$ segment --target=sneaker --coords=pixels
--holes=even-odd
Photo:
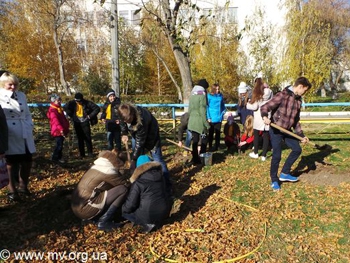
[[[294,182],[298,181],[300,179],[297,177],[293,176],[289,174],[287,174],[281,173],[280,176],[279,180],[281,181]]]
[[[262,156],[261,159],[262,161],[266,161],[266,157],[264,156]]]
[[[254,153],[255,152],[251,152],[250,154],[249,152],[249,156],[252,158],[256,159],[260,156],[259,155]]]
[[[279,191],[281,189],[279,183],[277,182],[273,182],[271,185],[272,189],[275,191]]]

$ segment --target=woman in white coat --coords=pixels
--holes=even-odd
[[[32,161],[32,154],[36,151],[33,136],[33,126],[32,117],[27,102],[26,95],[22,92],[17,90],[19,83],[18,77],[10,73],[6,72],[0,76],[0,104],[2,107],[5,114],[8,128],[8,149],[5,154],[9,176],[8,197],[10,201],[20,201],[19,193],[26,195],[30,195],[31,194],[28,189],[29,177],[31,171]],[[16,189],[16,180],[18,177],[18,189]]]
[[[263,120],[260,113],[260,107],[266,103],[267,101],[271,99],[273,95],[272,91],[266,83],[263,83],[262,78],[257,78],[255,81],[254,89],[253,89],[251,101],[247,103],[247,109],[253,110],[254,120],[253,124],[254,136],[254,141],[253,143],[254,147],[254,151],[249,154],[250,157],[255,159],[259,158],[258,149],[259,151],[259,141],[261,137],[263,142],[261,158],[262,162],[266,160],[266,155],[268,150],[269,142],[269,126],[264,124]]]

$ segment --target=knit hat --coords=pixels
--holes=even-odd
[[[201,86],[205,89],[206,89],[210,86],[209,85],[206,79],[203,79],[199,80],[199,81],[197,85]]]
[[[81,101],[83,98],[83,94],[79,92],[75,94],[75,100],[77,101]]]
[[[103,151],[101,151],[98,156],[100,158],[104,158],[110,161],[111,164],[117,169],[122,168],[124,166],[124,162],[119,158],[118,157],[117,153],[113,151],[105,150]]]
[[[114,95],[115,95],[115,91],[113,89],[109,89],[107,92],[106,97],[109,98],[109,96]]]
[[[50,96],[50,100],[51,102],[55,102],[55,101],[60,99],[60,96],[56,94],[51,94]]]
[[[247,91],[247,84],[244,82],[240,82],[240,85],[238,87],[238,93],[246,93]]]
[[[149,162],[151,161],[150,157],[147,155],[140,155],[137,160],[136,165],[136,167],[140,167],[139,166]]]

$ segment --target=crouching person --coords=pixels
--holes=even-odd
[[[122,216],[126,219],[138,225],[142,226],[144,232],[149,232],[161,226],[164,219],[168,217],[171,209],[171,199],[169,194],[166,190],[166,185],[164,177],[162,173],[162,167],[159,162],[153,161],[146,155],[142,155],[138,157],[136,164],[136,168],[130,179],[131,185],[130,191],[125,202],[122,207]]]
[[[110,151],[102,151],[89,170],[84,174],[73,193],[71,205],[73,211],[76,216],[84,220],[90,220],[97,221],[98,229],[108,231],[120,226],[120,225],[113,222],[114,217],[117,213],[121,214],[121,207],[125,200],[128,192],[128,186],[129,170],[124,169],[124,163],[117,155],[117,153]]]

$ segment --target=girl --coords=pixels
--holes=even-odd
[[[269,125],[265,125],[261,116],[260,107],[272,98],[273,94],[271,90],[267,84],[262,82],[262,78],[257,78],[255,81],[255,85],[254,87],[251,101],[247,103],[247,109],[254,110],[254,121],[253,125],[254,133],[254,151],[249,154],[250,157],[255,159],[259,158],[258,150],[259,148],[259,134],[262,134],[263,150],[261,156],[261,160],[264,161],[266,160],[266,155],[268,150],[269,142]]]
[[[56,145],[52,155],[51,160],[57,162],[64,163],[64,160],[62,158],[63,145],[65,137],[69,132],[69,122],[66,118],[63,110],[61,106],[61,98],[56,94],[51,94],[50,99],[51,103],[47,113],[47,116],[50,122],[51,134],[55,139]]]
[[[210,125],[209,132],[208,140],[209,146],[210,151],[217,151],[219,147],[220,143],[220,134],[223,117],[226,111],[224,100],[222,93],[220,92],[220,88],[219,84],[213,84],[211,91],[207,96],[208,101],[207,114],[207,119]],[[214,132],[215,134],[215,143],[214,148],[212,147],[214,136]]]
[[[253,121],[254,119],[252,115],[248,115],[245,122],[244,127],[244,131],[241,138],[240,143],[238,144],[238,148],[239,146],[242,153],[243,151],[243,153],[248,149],[252,148],[254,139],[253,128]]]

